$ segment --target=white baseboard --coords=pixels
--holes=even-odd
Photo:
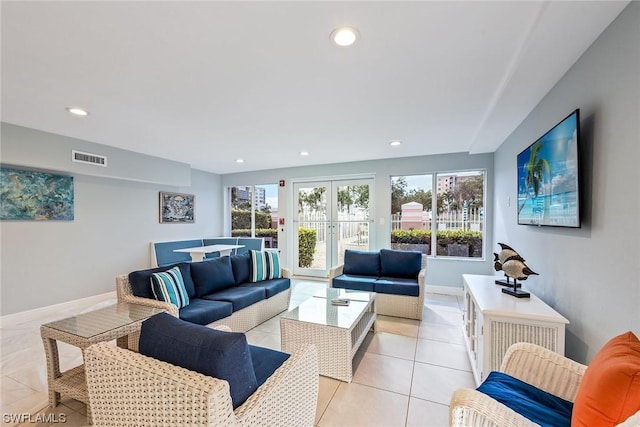
[[[463,291],[461,286],[451,286],[429,285],[425,285],[425,289],[426,293],[432,293],[449,295],[458,296],[463,296]]]
[[[21,324],[27,322],[37,320],[41,318],[49,316],[58,312],[62,312],[76,308],[84,308],[112,299],[116,299],[116,291],[111,291],[111,292],[70,301],[53,305],[11,314],[0,317],[0,327],[4,328]]]

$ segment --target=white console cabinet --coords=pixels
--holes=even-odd
[[[495,284],[495,280],[501,278],[493,276],[471,275],[464,274],[463,278],[464,284],[464,334],[475,381],[478,386],[492,370],[499,370],[504,354],[510,345],[517,342],[527,342],[540,345],[564,356],[565,336],[565,325],[570,322],[533,294],[528,298],[517,298],[502,292],[502,286]]]

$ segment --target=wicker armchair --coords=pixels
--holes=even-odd
[[[584,373],[588,367],[535,344],[525,343],[516,343],[509,347],[504,357],[500,370],[505,373],[561,398],[573,402],[575,398]],[[449,414],[450,426],[517,427],[538,425],[483,393],[470,389],[460,389],[455,391],[451,398]],[[619,426],[640,426],[640,411]]]
[[[88,391],[94,424],[98,426],[150,426],[313,426],[318,396],[318,367],[315,346],[309,345],[299,348],[242,405],[233,410],[228,382],[210,377],[105,343],[89,346],[84,356]]]

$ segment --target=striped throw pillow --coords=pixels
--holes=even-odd
[[[151,283],[152,291],[156,300],[163,301],[171,303],[179,308],[186,307],[189,303],[189,297],[187,293],[182,275],[178,267],[174,267],[169,270],[162,272],[152,274],[151,279]]]
[[[251,272],[251,281],[254,282],[265,280],[280,278],[281,276],[279,257],[278,253],[275,251],[259,251],[251,250],[252,271]]]

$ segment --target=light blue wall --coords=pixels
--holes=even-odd
[[[343,163],[270,170],[223,175],[221,182],[223,187],[257,184],[276,184],[283,178],[286,183],[285,192],[286,200],[279,200],[278,210],[281,216],[287,209],[287,204],[293,197],[291,181],[302,180],[369,175],[374,176],[375,182],[375,206],[374,215],[375,239],[372,243],[372,249],[386,248],[390,247],[390,237],[391,187],[390,176],[423,174],[443,171],[486,170],[487,205],[485,214],[486,222],[486,235],[491,236],[493,224],[492,218],[493,180],[493,154],[470,155],[462,153]],[[430,257],[428,262],[426,282],[430,285],[462,287],[462,273],[481,274],[489,274],[492,270],[491,257],[485,256],[485,260],[456,260],[443,257]],[[288,220],[285,233],[291,235],[292,221]],[[287,260],[290,267],[294,261],[288,255]]]
[[[527,260],[527,264],[541,275],[529,278],[527,284],[533,292],[570,320],[566,342],[566,355],[583,363],[589,361],[606,341],[617,334],[630,330],[640,337],[640,230],[637,218],[640,212],[640,107],[640,3],[632,1],[495,153],[494,248],[499,241],[510,244]],[[540,228],[516,224],[516,157],[518,153],[576,108],[581,108],[584,213],[582,229]]]
[[[187,185],[183,185],[184,173],[178,164],[175,184],[167,183],[170,174],[146,173],[146,180],[164,182],[160,184],[91,176],[71,171],[65,171],[74,176],[75,198],[75,220],[67,222],[49,221],[0,221],[1,249],[1,314],[5,315],[96,295],[115,290],[115,275],[150,267],[150,241],[188,239],[220,235],[222,211],[219,175],[187,168]],[[10,125],[11,133],[2,133],[2,160],[10,158],[14,167],[19,159],[45,159],[31,150],[57,154],[64,152],[64,161],[70,159],[69,144],[77,145],[78,140]],[[159,195],[160,191],[181,192],[195,194],[195,224],[159,224]],[[131,167],[170,162],[122,150],[110,149],[109,164],[115,166],[133,157],[138,160]],[[81,140],[85,150],[92,152],[103,147]],[[64,173],[65,166],[52,164],[49,170]],[[26,167],[40,165],[22,161],[17,166]]]
[[[19,166],[26,166],[42,170],[57,171],[68,173],[119,179],[176,186],[189,186],[191,181],[191,169],[188,164],[120,149],[104,145],[1,122],[2,152],[2,163]],[[71,161],[72,155],[72,150],[74,150],[107,157],[107,167],[84,164]]]

